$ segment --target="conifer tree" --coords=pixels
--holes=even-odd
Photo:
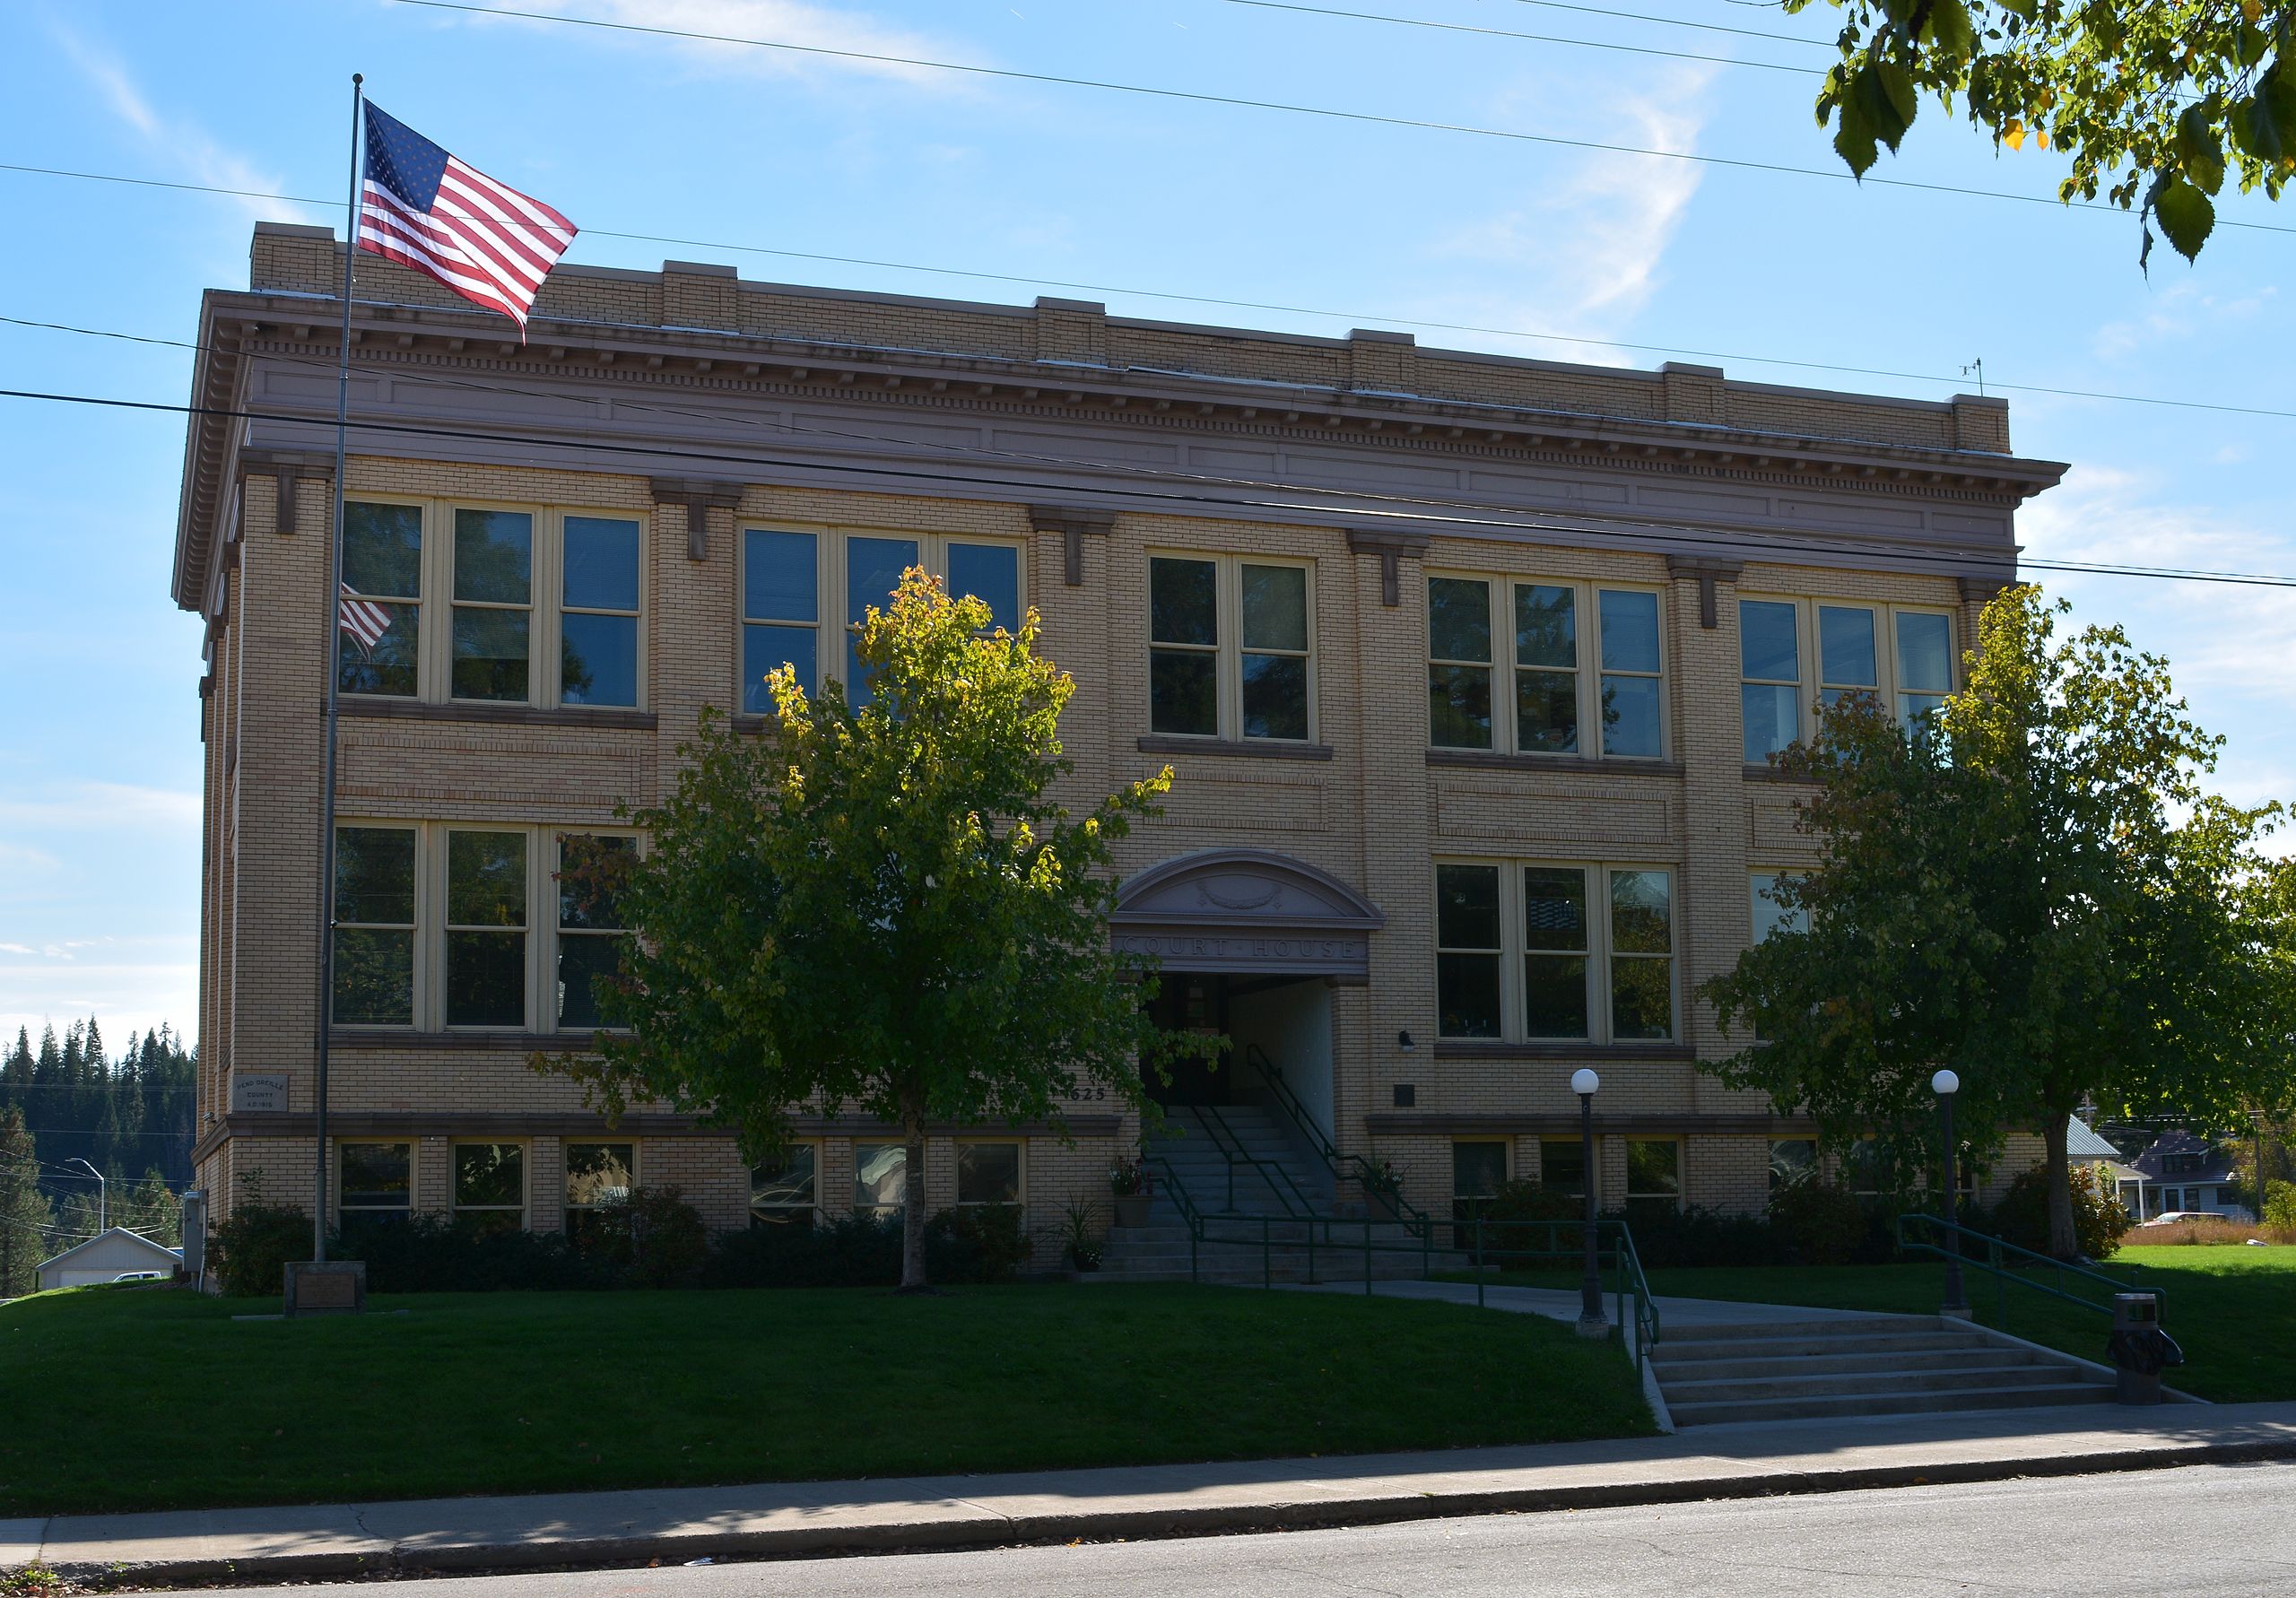
[[[39,1164],[21,1109],[10,1105],[0,1108],[0,1298],[16,1297],[36,1290],[36,1265],[62,1247],[52,1232],[54,1216],[39,1186]]]

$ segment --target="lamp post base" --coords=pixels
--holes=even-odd
[[[1608,1320],[1601,1315],[1581,1316],[1575,1324],[1578,1334],[1582,1337],[1598,1339],[1608,1338],[1611,1329]]]

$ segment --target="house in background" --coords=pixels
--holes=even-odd
[[[2140,1172],[2123,1161],[2123,1151],[2077,1116],[2069,1117],[2066,1140],[2069,1164],[2093,1176],[2100,1173],[2131,1219],[2142,1219],[2138,1207],[2144,1179]]]
[[[2138,1180],[2133,1200],[2125,1191],[2122,1202],[2135,1219],[2142,1221],[2170,1212],[2213,1213],[2241,1221],[2254,1219],[2249,1209],[2227,1200],[2227,1187],[2238,1184],[2231,1152],[2187,1131],[2171,1131],[2162,1133],[2131,1163]]]
[[[110,1282],[126,1274],[154,1271],[170,1279],[182,1268],[182,1254],[125,1229],[114,1227],[41,1263],[36,1270],[39,1290]]]

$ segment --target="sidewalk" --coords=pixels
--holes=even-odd
[[[1700,1428],[1685,1436],[1430,1453],[1039,1472],[0,1521],[0,1571],[31,1562],[116,1585],[211,1582],[252,1583],[398,1571],[460,1571],[954,1548],[1272,1529],[2159,1468],[2207,1463],[2296,1459],[2296,1403],[2244,1405],[2074,1408]]]

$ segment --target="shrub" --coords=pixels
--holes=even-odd
[[[1653,1210],[1627,1215],[1639,1260],[1646,1269],[1709,1266],[1764,1266],[1787,1263],[1787,1251],[1773,1224],[1764,1217],[1725,1212],[1690,1204],[1679,1210]]]
[[[462,1292],[599,1289],[620,1285],[613,1267],[585,1258],[562,1234],[482,1228],[430,1213],[361,1225],[337,1243],[339,1256],[366,1261],[369,1290],[386,1293]]]
[[[720,1288],[891,1287],[901,1278],[902,1219],[897,1212],[882,1218],[852,1213],[819,1225],[796,1223],[763,1224],[718,1235],[700,1275],[700,1286]],[[961,1220],[970,1211],[942,1212],[927,1222],[926,1239],[928,1273],[936,1283],[996,1281],[996,1258],[1015,1262],[1027,1249],[1017,1207],[999,1206],[1009,1217]]]
[[[632,1188],[624,1198],[588,1212],[579,1232],[569,1234],[574,1252],[614,1277],[619,1285],[658,1289],[689,1285],[700,1277],[709,1253],[709,1239],[700,1212],[683,1200],[681,1188],[672,1186]]]
[[[987,1283],[1011,1281],[1033,1247],[1023,1226],[1023,1211],[1017,1204],[986,1204],[941,1212],[928,1222],[926,1236],[928,1264],[936,1280]]]
[[[266,1203],[263,1198],[260,1173],[248,1173],[241,1177],[241,1194],[230,1213],[213,1226],[209,1241],[208,1264],[228,1297],[260,1297],[283,1294],[283,1265],[312,1257],[312,1221],[307,1213],[293,1206]]]
[[[2284,1181],[2269,1181],[2265,1185],[2265,1201],[2260,1220],[2266,1228],[2284,1230],[2296,1230],[2296,1185]]]
[[[1871,1252],[1875,1219],[1866,1203],[1845,1187],[1813,1177],[1784,1185],[1770,1195],[1769,1219],[1782,1256],[1792,1263],[1808,1265],[1839,1265],[1852,1263]]]
[[[2076,1166],[2068,1172],[2077,1249],[2090,1259],[2104,1259],[2116,1251],[2132,1221],[2104,1178]],[[2048,1253],[2047,1175],[2045,1167],[2035,1167],[2019,1175],[2011,1183],[1994,1209],[1995,1229],[2005,1242],[2039,1253]]]

